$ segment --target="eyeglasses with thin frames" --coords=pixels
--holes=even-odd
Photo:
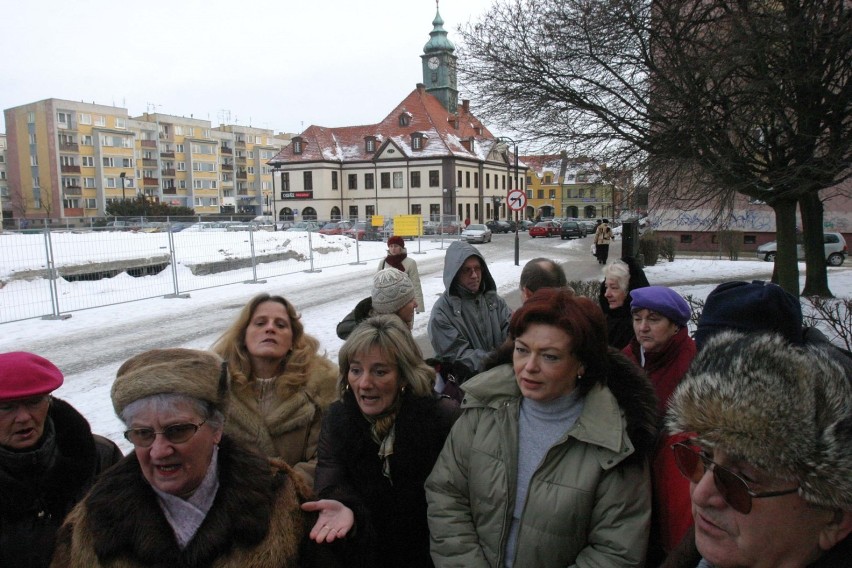
[[[699,483],[709,468],[712,472],[715,486],[727,504],[737,511],[743,514],[749,514],[752,507],[752,498],[767,498],[791,494],[798,491],[799,487],[780,491],[756,492],[751,489],[746,481],[736,474],[713,461],[702,452],[697,451],[685,443],[677,443],[672,446],[677,467],[683,476],[692,483]]]
[[[135,446],[145,448],[150,447],[154,442],[157,435],[162,435],[170,444],[180,444],[188,442],[197,432],[201,426],[205,424],[206,420],[198,424],[190,423],[185,423],[170,425],[160,432],[155,431],[150,428],[138,428],[130,429],[124,432],[124,437]]]

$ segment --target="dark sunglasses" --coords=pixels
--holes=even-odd
[[[161,432],[157,432],[150,428],[138,428],[130,429],[124,432],[124,437],[135,446],[145,448],[150,447],[154,442],[157,435],[163,435],[168,442],[174,444],[181,444],[187,442],[196,434],[198,430],[207,421],[205,420],[199,424],[189,423],[176,424],[168,426]]]
[[[752,490],[744,480],[736,474],[714,462],[704,454],[696,451],[686,443],[675,443],[672,447],[678,469],[685,478],[693,483],[699,483],[708,469],[712,470],[715,486],[727,504],[740,513],[747,514],[751,511],[753,498],[767,498],[791,494],[798,491],[798,487],[786,490],[759,493]]]

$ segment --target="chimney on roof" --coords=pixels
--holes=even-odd
[[[463,99],[462,102],[462,108],[464,113],[468,113],[469,111],[469,103],[470,103],[469,99]]]
[[[416,89],[420,92],[422,93],[425,89],[425,85],[422,83],[417,83],[416,85]]]

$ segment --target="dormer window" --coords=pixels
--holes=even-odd
[[[399,117],[399,126],[406,127],[410,125],[412,116],[408,111],[403,111]]]
[[[303,142],[301,138],[294,138],[292,141],[294,155],[298,155],[302,154],[303,150]]]
[[[420,132],[416,132],[411,135],[411,145],[413,150],[420,150],[423,148],[425,136]]]
[[[375,152],[376,146],[376,139],[373,137],[368,137],[366,138],[365,139],[365,150],[367,153],[371,153]]]

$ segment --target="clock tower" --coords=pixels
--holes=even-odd
[[[456,70],[457,59],[454,53],[455,47],[447,38],[447,33],[443,28],[444,22],[438,10],[432,23],[434,28],[430,33],[430,39],[424,47],[424,52],[421,56],[422,61],[423,81],[427,92],[435,96],[450,113],[455,113],[457,109],[458,97]]]

